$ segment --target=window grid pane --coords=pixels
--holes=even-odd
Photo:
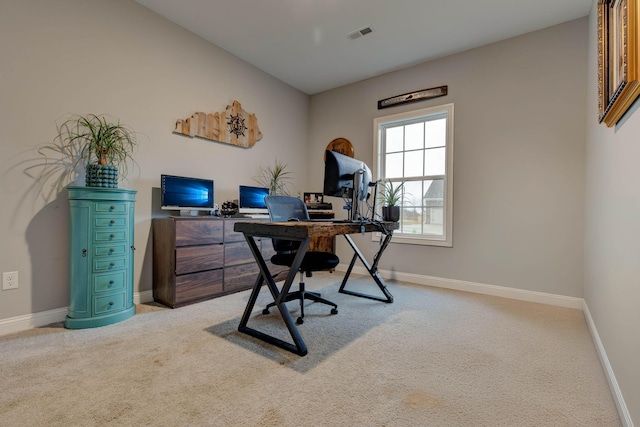
[[[453,172],[448,170],[447,144],[454,141],[448,141],[449,113],[453,111],[451,106],[438,110],[434,108],[421,117],[417,116],[401,121],[394,117],[393,122],[379,123],[381,141],[379,141],[380,165],[382,173],[380,178],[398,183],[404,182],[404,188],[398,232],[398,236],[414,237],[422,236],[427,240],[448,242],[444,245],[450,245],[450,225],[448,225],[447,203],[445,193],[447,174]]]

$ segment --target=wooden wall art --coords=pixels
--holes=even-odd
[[[447,85],[426,89],[395,96],[378,101],[378,109],[382,109],[405,104],[422,101],[447,95],[448,91],[448,86]]]
[[[256,142],[262,139],[262,134],[259,129],[256,115],[243,110],[240,103],[234,100],[232,105],[228,105],[224,112],[209,113],[197,112],[190,117],[185,119],[178,119],[173,132],[193,137],[198,137],[214,141],[233,145],[246,148],[250,148],[254,146]]]
[[[354,149],[350,141],[344,138],[336,138],[327,145],[326,150],[333,151],[354,158]],[[325,160],[326,158],[326,152],[325,154]]]

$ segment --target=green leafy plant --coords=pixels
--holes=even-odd
[[[291,179],[290,172],[286,170],[287,164],[276,159],[274,165],[272,166],[261,167],[259,176],[252,178],[262,186],[269,189],[269,195],[288,195],[288,186]]]
[[[105,117],[92,114],[85,115],[74,115],[58,126],[58,134],[56,138],[64,151],[77,153],[74,163],[74,167],[83,162],[85,169],[89,164],[109,165],[118,167],[121,176],[125,177],[128,172],[128,162],[135,162],[132,157],[137,145],[136,133],[129,127],[117,121],[113,123]]]
[[[383,182],[381,189],[380,188],[379,196],[383,206],[396,206],[400,204],[404,199],[403,188],[404,190],[404,181],[399,183],[392,181],[388,180]]]

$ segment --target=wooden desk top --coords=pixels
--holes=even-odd
[[[332,237],[338,235],[382,231],[383,228],[391,232],[395,227],[395,223],[391,222],[369,223],[349,222],[339,221],[300,221],[278,222],[249,222],[239,221],[234,224],[234,231],[243,233],[254,236],[297,239],[303,239],[315,237]]]

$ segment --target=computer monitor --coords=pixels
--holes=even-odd
[[[359,206],[361,201],[366,201],[371,192],[370,185],[372,181],[372,174],[370,169],[364,162],[330,150],[325,150],[325,164],[323,194],[330,196],[342,197],[351,200],[351,219],[355,220],[360,218]]]
[[[239,185],[238,212],[244,214],[259,214],[266,215],[268,214],[268,210],[264,200],[264,197],[269,195],[269,190],[268,188]]]
[[[179,210],[182,215],[197,215],[197,211],[212,211],[214,208],[214,180],[161,174],[161,208],[164,210]]]

